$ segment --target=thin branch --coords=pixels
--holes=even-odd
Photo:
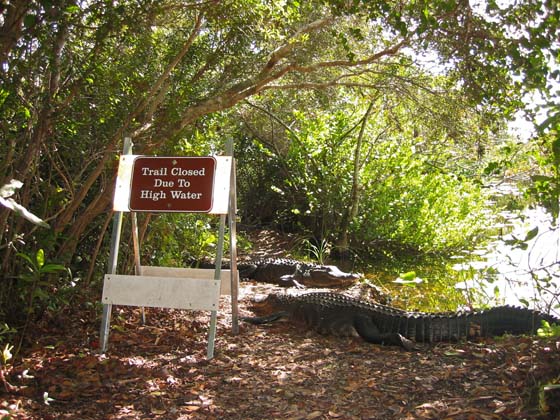
[[[243,101],[250,106],[264,113],[273,119],[277,122],[293,135],[299,139],[299,137],[295,131],[277,116],[265,108],[258,105],[252,103],[248,100]]]
[[[121,126],[115,133],[109,144],[107,145],[103,156],[95,169],[83,183],[81,188],[77,193],[75,198],[71,204],[61,216],[54,230],[61,230],[69,223],[75,212],[82,203],[92,186],[97,180],[105,168],[107,162],[113,155],[117,144],[123,138],[131,123],[140,115],[160,89],[165,81],[170,75],[172,71],[186,54],[192,45],[201,28],[203,15],[201,12],[198,16],[190,36],[181,50],[168,65],[165,70],[150,90],[128,116]]]
[[[281,59],[285,58],[300,42],[301,36],[318,30],[333,22],[335,18],[331,17],[320,19],[310,23],[301,28],[288,38],[286,42],[271,53],[269,60],[261,71],[261,75],[266,74],[279,63]]]
[[[370,83],[347,82],[327,81],[329,82],[306,82],[277,85],[272,84],[264,87],[261,91],[270,90],[295,90],[299,89],[316,90],[324,90],[331,87],[346,87],[353,88],[370,89],[374,89],[378,90],[384,86]]]
[[[190,49],[201,29],[203,19],[203,15],[201,12],[197,17],[194,27],[189,37],[181,50],[167,66],[156,82],[154,83],[149,91],[144,98],[136,107],[132,112],[133,115],[137,115],[141,113],[153,99],[161,96],[157,94],[168,79],[171,73],[176,67],[178,64],[184,57]]]
[[[376,53],[366,58],[359,60],[337,60],[320,62],[307,66],[302,66],[294,63],[289,65],[289,71],[292,71],[302,73],[315,73],[318,69],[329,68],[360,67],[374,63],[383,57],[394,55],[409,43],[409,39],[405,38],[398,43],[390,47]]]
[[[172,136],[179,132],[191,123],[200,117],[207,114],[220,111],[231,107],[249,97],[260,92],[274,87],[280,89],[283,85],[271,85],[271,83],[281,78],[289,72],[296,72],[309,73],[317,70],[321,68],[334,67],[338,66],[343,67],[350,67],[364,65],[371,63],[386,55],[393,55],[407,43],[405,39],[394,46],[386,49],[365,59],[356,61],[343,60],[323,62],[317,63],[311,66],[301,66],[293,64],[285,66],[274,72],[269,64],[279,62],[270,59],[258,75],[234,86],[217,96],[203,100],[197,104],[189,108],[185,113],[183,119],[170,130]],[[291,89],[298,88],[319,88],[328,86],[324,83],[318,85],[307,83],[291,85]],[[286,49],[277,49],[277,54],[284,53],[290,49],[286,47]],[[344,84],[332,83],[332,86],[339,86]]]
[[[97,257],[101,248],[105,234],[110,222],[113,218],[113,212],[109,212],[106,216],[105,221],[100,231],[90,262],[86,276],[84,280],[84,285],[86,289],[90,286],[94,271],[96,263]]]

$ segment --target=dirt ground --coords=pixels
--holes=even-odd
[[[357,339],[342,339],[299,330],[287,323],[256,326],[241,323],[239,335],[231,333],[231,305],[229,297],[223,297],[219,314],[215,358],[206,360],[208,313],[158,309],[147,309],[147,325],[140,325],[140,308],[114,307],[109,352],[99,355],[99,311],[85,299],[57,317],[34,327],[33,341],[18,360],[6,370],[6,379],[14,388],[9,392],[0,388],[0,419],[267,419],[313,420],[321,419],[558,419],[557,394],[546,414],[539,409],[539,391],[548,381],[560,381],[560,339],[537,339],[533,337],[505,337],[477,342],[449,343],[425,346],[420,351],[408,352],[402,349],[367,344]],[[253,296],[280,289],[266,284],[242,283],[240,291],[240,314],[251,316],[247,305]]]

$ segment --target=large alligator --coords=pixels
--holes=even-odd
[[[468,312],[436,313],[411,312],[376,303],[359,300],[336,293],[322,292],[298,295],[270,294],[265,299],[254,302],[253,310],[261,317],[242,317],[244,321],[255,324],[263,324],[286,317],[298,324],[324,334],[331,334],[339,336],[358,336],[370,343],[401,346],[408,350],[414,349],[416,342],[456,341],[460,339],[502,335],[506,333],[517,334],[533,334],[540,327],[542,320],[552,323],[560,323],[560,319],[534,310],[509,306],[502,306],[480,311]]]
[[[261,259],[248,261],[240,261],[237,266],[240,278],[275,284],[286,287],[293,286],[300,288],[311,287],[346,287],[352,285],[360,276],[357,274],[344,272],[334,265],[322,265],[285,258],[265,258]],[[203,263],[199,265],[201,268],[214,266],[211,264]],[[229,264],[224,264],[223,268],[229,268]]]

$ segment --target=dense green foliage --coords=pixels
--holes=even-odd
[[[124,135],[132,136],[136,154],[204,154],[222,151],[225,136],[234,138],[240,159],[240,191],[243,221],[276,222],[344,248],[392,242],[426,251],[451,249],[478,235],[483,198],[477,185],[485,167],[485,154],[501,141],[501,124],[522,106],[522,94],[531,89],[547,90],[547,80],[559,76],[548,68],[558,54],[557,31],[560,14],[555,0],[506,6],[488,0],[485,10],[462,0],[416,1],[412,2],[319,0],[306,2],[255,0],[202,1],[158,0],[59,0],[6,0],[0,4],[0,187],[16,180],[24,183],[9,206],[0,206],[0,318],[21,329],[31,313],[39,317],[47,296],[56,296],[62,290],[84,290],[103,272],[107,253],[111,201],[118,156]],[[185,229],[197,231],[198,224],[187,219],[172,223],[161,217],[145,235],[148,260],[179,263],[204,251],[210,234],[203,232],[197,241]],[[29,264],[41,249],[45,260],[68,267],[71,274],[63,278],[55,272],[42,273],[29,285]],[[535,178],[538,195],[558,194],[557,179],[548,180]],[[49,224],[47,229],[20,217],[22,208]],[[547,126],[552,136],[558,112]],[[551,136],[552,156],[556,156],[556,141]],[[166,243],[165,256],[156,248]]]
[[[446,251],[467,246],[484,227],[484,197],[480,176],[487,162],[478,155],[476,145],[479,133],[460,126],[473,121],[451,121],[442,117],[443,123],[408,117],[415,104],[400,100],[390,104],[388,97],[375,103],[376,114],[365,124],[365,138],[360,150],[358,174],[359,191],[358,208],[350,225],[353,246],[364,249],[387,246],[426,251]],[[250,222],[275,223],[288,230],[306,232],[320,241],[324,239],[334,243],[339,235],[344,214],[352,204],[352,187],[355,158],[357,122],[363,115],[362,105],[357,101],[337,105],[339,109],[335,114],[295,112],[287,126],[291,127],[286,135],[262,140],[266,133],[260,133],[260,138],[250,137],[250,147],[240,152],[240,182],[249,184],[243,190],[241,209]],[[451,144],[446,143],[451,131],[460,129],[466,133]]]

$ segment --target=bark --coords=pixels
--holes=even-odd
[[[24,18],[31,5],[30,0],[11,1],[6,7],[6,11],[2,27],[0,27],[0,63],[3,63],[7,61],[10,51],[14,48],[21,36]]]
[[[37,163],[46,140],[51,133],[54,122],[54,116],[55,98],[60,88],[61,72],[61,60],[62,52],[68,36],[68,28],[63,19],[60,19],[61,23],[52,39],[52,56],[48,70],[43,78],[43,84],[48,87],[40,106],[37,117],[37,123],[30,132],[26,143],[25,134],[22,141],[25,145],[17,166],[6,178],[14,178],[24,183],[19,195],[19,203],[29,209],[32,198],[36,196],[32,191],[37,187],[34,182],[37,177]],[[13,247],[7,247],[2,257],[2,267],[4,271],[9,270],[13,257]],[[10,235],[24,233],[24,222],[21,218],[17,218],[13,229],[5,231]],[[62,16],[63,5],[56,11]],[[3,215],[4,219],[10,215]]]
[[[351,222],[357,215],[359,206],[360,192],[360,181],[361,157],[364,135],[369,117],[373,109],[374,101],[372,101],[369,106],[364,115],[354,151],[352,182],[351,195],[350,193],[349,205],[344,213],[343,217],[339,226],[339,237],[335,245],[332,255],[338,259],[347,259],[349,256],[349,247],[348,232]]]
[[[84,280],[84,287],[89,288],[94,273],[97,257],[101,248],[105,234],[112,219],[112,213],[109,213],[106,217],[105,221],[100,231],[97,242],[91,258],[89,266],[88,271]]]

